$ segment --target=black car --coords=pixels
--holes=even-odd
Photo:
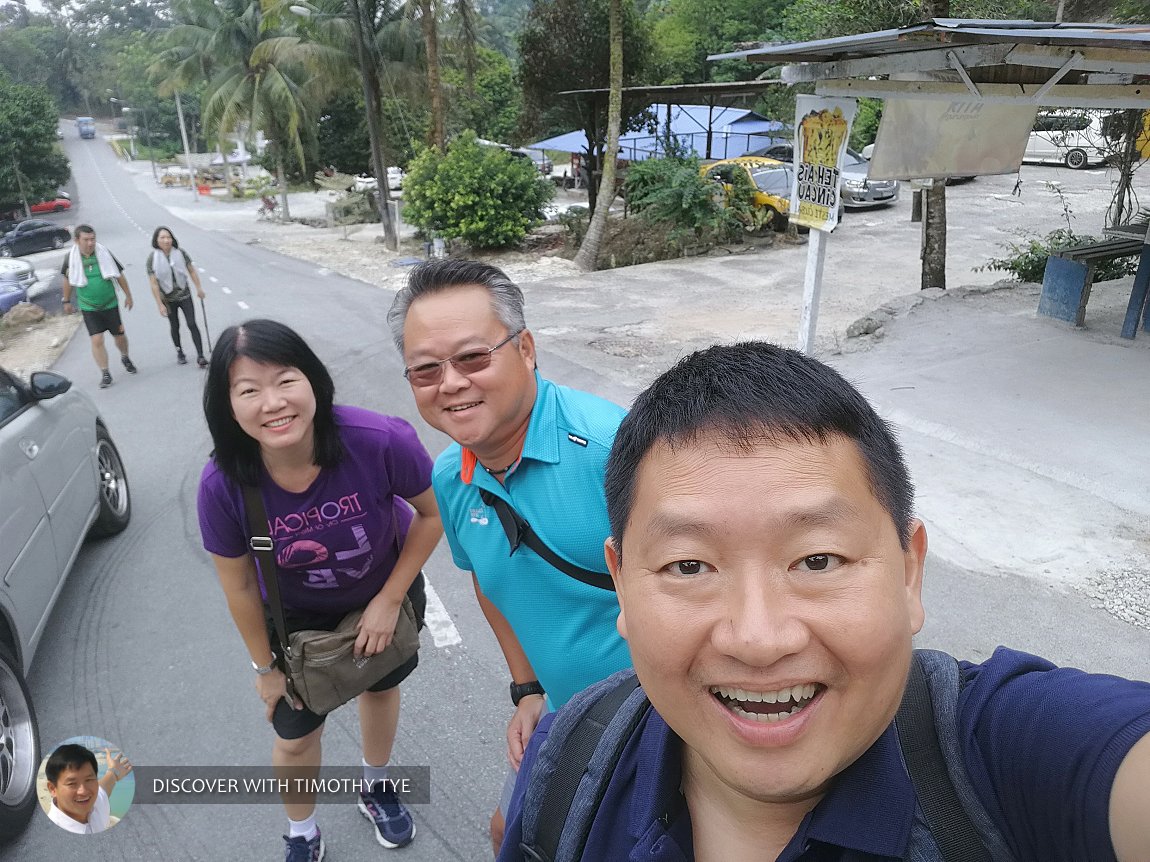
[[[70,242],[72,236],[68,230],[51,222],[35,219],[29,219],[19,223],[14,229],[0,238],[0,257],[14,257],[49,249],[60,249]]]

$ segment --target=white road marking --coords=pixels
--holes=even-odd
[[[331,274],[332,270],[328,268],[320,268],[316,270],[316,271],[319,276],[327,276]]]
[[[227,288],[228,287],[225,287],[221,288],[223,293],[230,295],[232,293],[231,289]]]
[[[425,575],[425,589],[427,601],[427,606],[425,612],[425,622],[427,629],[431,632],[435,646],[441,648],[462,644],[462,639],[450,616],[430,581]]]
[[[208,276],[209,280],[213,283],[218,283],[218,279],[217,278],[213,276]],[[201,268],[201,272],[204,271]]]
[[[246,302],[242,301],[237,301],[237,305],[243,310],[249,310],[250,306]]]

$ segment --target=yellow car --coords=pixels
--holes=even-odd
[[[755,187],[754,206],[765,210],[763,224],[768,223],[774,230],[781,231],[785,229],[789,210],[789,196],[792,189],[793,169],[791,164],[765,157],[744,156],[710,163],[701,167],[700,171],[702,175],[723,185],[729,194],[733,182],[732,171],[743,171]]]

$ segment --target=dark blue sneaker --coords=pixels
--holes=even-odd
[[[406,846],[414,839],[416,830],[414,822],[409,811],[399,800],[394,790],[385,789],[385,782],[378,782],[370,792],[360,794],[359,811],[374,824],[377,841],[386,848],[396,848]]]
[[[286,851],[285,862],[320,862],[324,857],[325,849],[322,837],[317,826],[317,832],[315,837],[309,840],[301,836],[292,838],[283,835],[286,844]]]

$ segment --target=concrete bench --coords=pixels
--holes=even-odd
[[[1084,325],[1086,310],[1097,266],[1114,259],[1142,254],[1144,241],[1136,238],[1117,237],[1069,247],[1052,254],[1047,260],[1038,310],[1039,314],[1070,322],[1079,327]]]

